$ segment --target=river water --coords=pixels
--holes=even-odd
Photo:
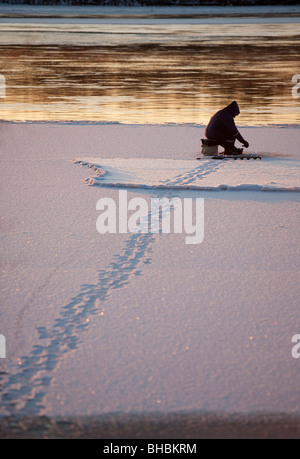
[[[155,9],[116,8],[100,15],[93,9],[91,14],[82,14],[82,9],[72,9],[72,15],[58,7],[41,15],[35,13],[46,12],[40,7],[28,10],[23,6],[22,14],[5,10],[0,16],[0,72],[6,80],[6,97],[0,98],[0,119],[14,121],[73,121],[139,123],[173,123],[206,124],[212,113],[236,99],[241,109],[238,125],[264,125],[273,124],[296,125],[300,123],[300,98],[293,88],[292,77],[300,73],[300,7],[278,9],[265,7],[264,10],[247,8],[236,10],[231,8]]]

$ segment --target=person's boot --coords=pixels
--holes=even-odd
[[[234,155],[241,155],[243,152],[243,148],[238,148],[234,146],[233,146],[231,150],[231,154]]]
[[[232,152],[232,148],[228,146],[227,148],[226,146],[224,150],[221,154],[225,156],[229,156],[233,154]]]

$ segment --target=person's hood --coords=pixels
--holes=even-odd
[[[239,106],[238,105],[236,101],[233,101],[233,102],[226,107],[225,107],[232,115],[234,117],[240,114]]]

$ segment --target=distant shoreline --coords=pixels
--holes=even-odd
[[[174,0],[122,0],[116,1],[102,0],[81,0],[79,5],[76,0],[35,0],[34,5],[28,0],[10,1],[8,0],[4,1],[0,0],[0,4],[37,6],[42,5],[42,6],[69,7],[80,7],[84,6],[99,7],[170,7],[200,7],[213,6],[236,7],[251,7],[264,6],[285,5],[283,6],[300,4],[298,0],[289,0],[285,1],[275,0],[265,0],[261,1],[253,0],[243,0],[242,2],[237,0],[191,0],[188,2],[182,2]]]
[[[72,3],[73,0],[57,2],[36,0],[34,4],[30,3],[26,0],[12,3],[8,0],[4,2],[0,0],[1,11],[0,12],[0,18],[43,18],[96,19],[115,19],[119,18],[126,19],[198,19],[231,17],[236,18],[244,17],[251,18],[286,17],[288,18],[299,17],[300,13],[300,2],[295,0],[285,2],[281,1],[267,1],[263,2],[247,1],[237,4],[233,1],[206,1],[200,4],[196,1],[192,1],[188,4],[175,3],[167,0],[162,2],[157,1],[157,3],[137,0],[132,2],[122,1],[112,4],[108,1],[104,1],[100,4],[93,3],[93,0],[82,0],[81,4]]]
[[[216,13],[208,14],[210,13],[202,14],[136,14],[132,15],[128,14],[54,14],[22,13],[0,13],[0,18],[46,18],[50,19],[54,18],[84,19],[118,19],[116,18],[129,19],[133,18],[138,19],[196,19],[219,18],[230,18],[228,17],[237,18],[266,18],[273,17],[271,18],[281,17],[279,18],[288,17],[292,18],[295,17],[299,17],[300,13],[274,13],[270,12],[271,13]]]

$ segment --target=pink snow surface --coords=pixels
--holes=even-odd
[[[195,161],[205,130],[200,126],[183,126],[24,124],[2,123],[0,127],[1,181],[1,290],[0,333],[6,337],[7,358],[0,361],[1,379],[0,414],[88,415],[118,412],[135,413],[194,411],[225,413],[300,413],[299,382],[300,360],[292,357],[292,336],[300,333],[299,310],[299,192],[224,191],[178,190],[178,197],[204,198],[205,226],[203,243],[191,246],[184,243],[184,234],[99,234],[96,230],[96,203],[100,198],[109,197],[118,200],[119,189],[91,186],[84,180],[96,173],[73,163],[77,158],[136,159]],[[281,180],[294,188],[300,177],[286,177],[289,161],[298,168],[300,136],[299,128],[241,128],[253,151],[270,153],[277,158],[274,182]],[[164,190],[128,189],[128,198],[164,196]],[[268,156],[254,165],[258,180],[260,167],[264,172],[272,160]],[[236,173],[237,161],[226,164],[227,178]],[[243,174],[248,170],[255,163],[243,162]]]

